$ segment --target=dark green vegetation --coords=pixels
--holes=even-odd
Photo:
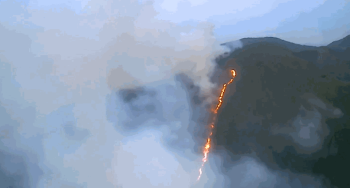
[[[213,141],[218,148],[223,147],[230,151],[233,155],[238,154],[246,154],[255,152],[259,158],[273,170],[287,169],[295,173],[300,173],[323,177],[325,183],[329,183],[340,188],[350,187],[350,39],[350,35],[343,39],[322,47],[303,46],[271,37],[242,39],[243,47],[221,57],[217,58],[218,67],[212,79],[216,83],[221,84],[228,80],[228,76],[218,76],[228,74],[228,70],[234,67],[237,71],[237,77],[232,85],[228,89],[224,99],[224,103],[218,114],[218,119]],[[303,117],[308,121],[313,122],[318,129],[314,134],[310,133],[310,138],[300,138],[299,144],[293,137],[293,132],[297,132],[293,122],[298,116]],[[313,104],[309,99],[322,101]],[[312,118],[307,112],[316,114]]]

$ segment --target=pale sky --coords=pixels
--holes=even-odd
[[[307,1],[299,0],[258,0],[236,1],[217,0],[215,1],[192,1],[170,1],[173,3],[167,3],[163,2],[157,3],[156,8],[160,12],[158,19],[165,19],[180,23],[193,20],[208,21],[214,23],[215,27],[214,34],[218,40],[223,41],[235,40],[246,37],[257,37],[272,36],[281,38],[295,43],[317,45],[324,45],[350,34],[350,18],[350,7],[349,0],[311,0]]]
[[[350,17],[350,9],[349,0],[311,0],[307,1],[299,0],[254,0],[238,1],[216,0],[173,0],[171,1],[155,0],[153,5],[157,13],[156,18],[160,20],[165,20],[180,24],[196,24],[199,22],[210,22],[215,26],[214,33],[215,37],[221,42],[226,42],[232,40],[236,40],[245,37],[255,37],[274,36],[297,43],[316,45],[324,45],[345,36],[349,34],[350,24],[348,17]],[[78,0],[53,0],[49,1],[43,0],[18,0],[18,2],[25,4],[34,9],[58,9],[64,7],[68,8],[74,11],[78,14],[89,10],[91,7],[88,0],[76,1]],[[5,10],[14,15],[16,12],[16,7]],[[9,17],[2,17],[2,20],[7,20]],[[139,2],[146,2],[149,0],[139,0]]]

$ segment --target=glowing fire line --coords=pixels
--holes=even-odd
[[[203,169],[205,163],[207,162],[208,158],[209,150],[211,146],[211,137],[213,133],[214,123],[216,116],[217,115],[215,115],[213,121],[213,122],[210,127],[210,133],[207,139],[207,141],[204,148],[203,153],[204,157],[202,159],[202,164],[199,170],[199,175],[197,179],[197,182],[201,177],[202,173],[202,169]],[[231,72],[233,78],[231,78],[229,82],[224,84],[219,97],[218,102],[218,103],[215,110],[214,109],[214,114],[217,114],[217,113],[221,106],[223,101],[223,99],[227,86],[228,85],[232,83],[236,74],[235,70],[232,69]]]

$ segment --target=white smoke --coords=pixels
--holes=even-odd
[[[214,86],[209,82],[209,75],[214,66],[212,59],[218,54],[223,52],[211,33],[214,26],[205,22],[182,26],[155,18],[157,12],[153,9],[152,2],[126,1],[101,1],[93,0],[79,4],[68,4],[81,10],[75,11],[65,5],[57,4],[58,9],[52,9],[52,5],[43,6],[43,1],[30,1],[27,6],[19,3],[8,1],[1,2],[1,6],[18,12],[1,12],[10,20],[1,20],[1,40],[6,42],[1,44],[1,62],[12,67],[5,70],[12,70],[10,77],[16,81],[6,81],[5,88],[11,86],[11,82],[20,85],[8,94],[19,93],[24,100],[34,105],[33,124],[22,120],[17,130],[20,137],[27,138],[41,136],[42,153],[35,153],[41,161],[36,163],[43,173],[28,173],[29,179],[37,179],[29,187],[155,187],[184,187],[199,186],[195,183],[202,156],[193,152],[194,142],[187,128],[190,123],[191,110],[189,106],[189,96],[181,86],[174,84],[174,76],[180,73],[188,74],[206,93]],[[155,115],[137,125],[146,127],[155,123],[161,123],[161,127],[141,129],[131,133],[124,132],[120,129],[128,118],[136,118],[129,114],[114,114],[118,121],[107,121],[108,106],[126,111],[127,106],[116,94],[119,90],[136,87],[150,87],[155,91],[165,113]],[[186,148],[180,151],[172,148],[170,143],[175,140],[177,145],[185,144]],[[12,110],[21,116],[12,118],[17,120],[24,119],[25,114],[18,113],[19,107]],[[172,114],[176,105],[180,114],[179,120]],[[10,97],[3,96],[1,100],[2,104],[9,104]],[[208,180],[205,186],[210,186],[210,180],[204,175],[203,181]],[[11,107],[7,105],[6,110],[10,113]],[[115,96],[113,105],[109,100]],[[171,94],[168,87],[173,88]]]
[[[317,151],[322,148],[325,139],[329,134],[330,131],[327,124],[325,122],[325,117],[330,117],[337,118],[341,117],[343,113],[338,109],[330,105],[326,105],[323,101],[310,93],[309,93],[304,95],[309,103],[312,105],[312,109],[310,110],[305,109],[305,107],[301,106],[297,115],[285,126],[274,129],[272,129],[272,134],[280,134],[290,136],[292,139],[299,147],[296,147],[298,153],[305,153],[309,154],[313,152]],[[320,114],[321,111],[324,115]]]

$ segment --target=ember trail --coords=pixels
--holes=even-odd
[[[214,111],[214,115],[215,114],[212,122],[210,126],[210,133],[207,139],[203,152],[204,157],[202,159],[202,164],[199,170],[199,175],[197,179],[197,181],[200,180],[202,173],[203,168],[208,159],[209,150],[211,146],[211,137],[213,133],[214,124],[216,117],[216,115],[222,104],[224,95],[227,87],[227,85],[231,84],[233,82],[234,78],[236,75],[236,73],[234,69],[231,70],[232,77],[229,82],[228,82],[224,84],[218,99],[218,103]]]

